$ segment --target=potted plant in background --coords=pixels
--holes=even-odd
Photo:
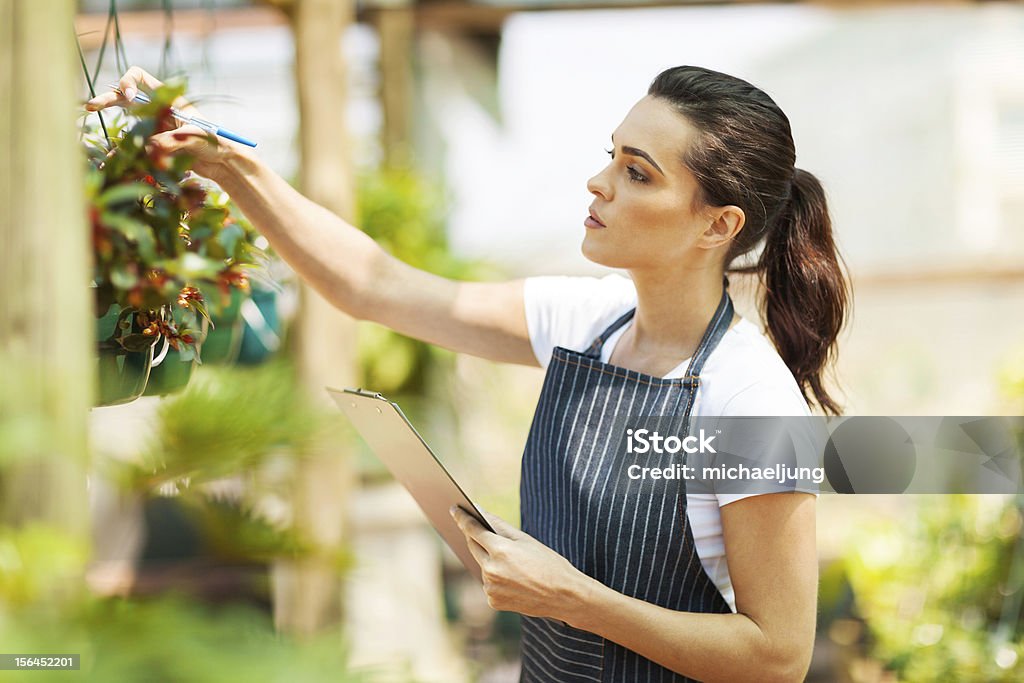
[[[151,102],[132,108],[133,122],[122,121],[83,137],[89,160],[87,175],[88,209],[95,255],[93,279],[96,301],[99,385],[98,405],[112,405],[136,399],[152,380],[151,393],[167,393],[185,385],[195,364],[200,362],[201,345],[210,325],[210,315],[232,308],[232,298],[249,291],[250,278],[266,280],[266,254],[251,243],[252,230],[225,196],[190,173],[193,160],[183,155],[168,156],[147,146],[150,137],[173,127],[170,104],[184,92],[184,84],[167,84],[151,94]],[[151,373],[153,366],[162,367],[157,382]]]

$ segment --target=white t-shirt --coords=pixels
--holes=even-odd
[[[753,323],[742,317],[722,338],[705,362],[690,416],[799,416],[811,414],[792,374],[771,343]],[[555,346],[582,351],[615,320],[636,305],[637,295],[631,279],[613,273],[602,278],[561,276],[532,277],[525,280],[524,300],[529,336],[534,353],[542,368],[547,367]],[[698,555],[704,568],[735,613],[735,598],[725,556],[720,507],[757,493],[729,494],[703,494],[687,494],[687,512]],[[600,358],[604,363],[608,361],[620,337],[630,325],[631,320],[610,336],[603,347]],[[687,357],[664,378],[681,378],[689,362]]]

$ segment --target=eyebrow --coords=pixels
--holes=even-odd
[[[622,152],[629,155],[641,157],[651,164],[656,170],[664,176],[664,172],[662,170],[649,154],[644,151],[634,147],[626,146],[622,146]],[[611,139],[614,146],[614,134],[612,134]]]

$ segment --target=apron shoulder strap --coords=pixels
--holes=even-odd
[[[684,376],[699,376],[707,359],[727,332],[732,321],[734,310],[733,304],[728,292],[728,280],[725,276],[722,297],[714,315],[706,329],[703,337],[691,359]]]
[[[633,318],[636,309],[634,307],[618,318],[599,335],[583,353],[583,355],[594,358],[599,358],[603,347],[608,338],[616,331]]]

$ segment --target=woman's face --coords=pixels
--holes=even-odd
[[[634,106],[613,134],[610,163],[588,182],[587,188],[593,195],[582,251],[589,260],[614,268],[638,269],[685,264],[691,259],[703,233],[711,224],[711,217],[691,212],[691,203],[698,192],[697,180],[682,162],[683,154],[697,133],[690,123],[663,100],[647,96]]]

